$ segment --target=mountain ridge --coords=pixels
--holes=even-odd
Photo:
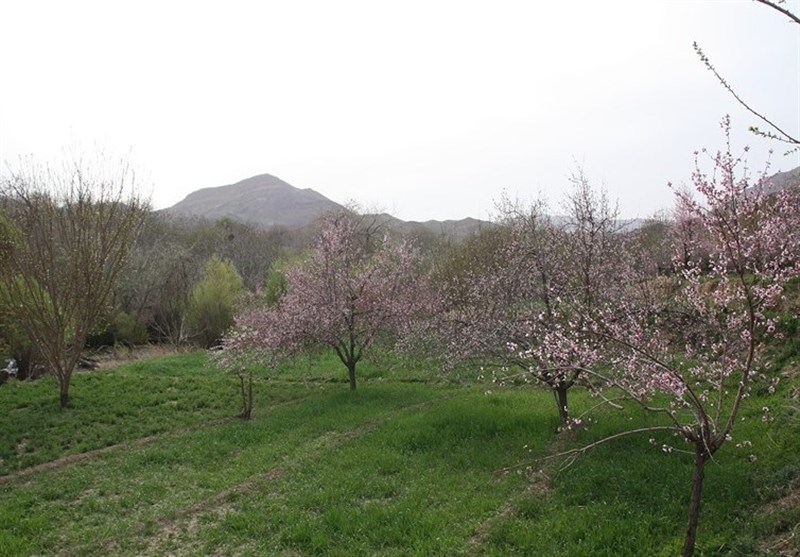
[[[253,176],[232,184],[202,188],[191,193],[174,205],[161,211],[165,213],[217,220],[227,218],[264,228],[283,227],[290,229],[302,229],[311,225],[325,213],[344,210],[345,207],[311,188],[297,188],[271,174],[266,173]],[[423,234],[448,237],[458,241],[494,225],[490,222],[468,217],[461,219],[405,221],[387,213],[373,215],[398,232],[405,234]],[[766,186],[769,193],[800,184],[800,167],[783,172],[779,172],[767,178]],[[629,230],[636,229],[649,219],[644,218],[620,219],[620,224]],[[565,217],[552,216],[557,222]]]
[[[280,226],[291,229],[299,229],[309,226],[323,214],[333,211],[344,210],[345,207],[311,188],[298,188],[266,172],[231,184],[202,188],[191,193],[174,205],[160,211],[169,214],[198,217],[214,220],[227,218],[265,228]],[[426,231],[434,234],[462,238],[470,235],[491,223],[469,217],[462,219],[415,221],[406,221],[385,213],[378,215],[393,228],[402,233]]]

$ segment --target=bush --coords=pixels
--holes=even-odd
[[[115,316],[111,327],[113,332],[114,343],[120,345],[130,347],[148,342],[148,333],[146,327],[137,321],[135,316],[124,311],[120,311]]]
[[[193,289],[189,306],[189,325],[193,335],[201,345],[208,348],[216,345],[224,333],[233,323],[234,309],[237,301],[244,291],[243,280],[231,262],[212,256],[207,262],[204,269],[204,277]]]

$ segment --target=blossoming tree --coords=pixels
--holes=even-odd
[[[248,310],[237,316],[235,329],[224,341],[225,352],[255,351],[273,358],[321,345],[332,348],[348,371],[350,390],[356,390],[356,368],[359,361],[379,342],[391,343],[412,330],[414,322],[429,309],[431,300],[423,277],[418,271],[416,251],[407,243],[393,241],[387,238],[378,243],[373,236],[366,240],[360,233],[360,219],[352,213],[330,215],[325,218],[313,249],[305,261],[286,271],[287,290],[276,305]]]
[[[712,156],[713,173],[704,174],[698,152],[692,180],[695,197],[686,190],[676,190],[680,219],[690,219],[701,226],[702,233],[682,237],[687,223],[675,222],[676,274],[670,277],[655,277],[638,268],[619,275],[628,288],[626,296],[617,298],[589,323],[592,333],[604,341],[604,357],[614,371],[606,379],[650,410],[664,415],[670,425],[658,428],[670,430],[692,447],[694,467],[688,522],[683,551],[685,557],[694,553],[705,467],[717,451],[730,440],[743,402],[754,380],[768,375],[768,363],[764,357],[765,340],[776,333],[777,318],[775,311],[788,280],[800,274],[800,198],[795,188],[768,194],[765,188],[766,173],[753,182],[741,157],[732,156],[729,142],[727,150]],[[727,117],[722,123],[728,137],[729,123]],[[691,253],[703,253],[703,262]]]
[[[597,337],[588,333],[586,322],[616,290],[619,264],[623,252],[619,248],[621,239],[616,210],[603,191],[593,188],[583,172],[578,170],[571,180],[573,188],[564,205],[567,216],[556,223],[547,213],[547,206],[541,201],[525,209],[508,204],[503,210],[505,218],[502,224],[509,229],[508,238],[495,267],[475,276],[468,302],[456,307],[453,344],[458,347],[462,357],[477,357],[488,364],[522,371],[509,375],[543,385],[552,391],[556,402],[561,428],[569,424],[568,390],[582,382],[589,386],[586,370],[594,367],[598,360]],[[500,380],[510,377],[500,374]]]

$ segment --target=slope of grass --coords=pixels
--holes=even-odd
[[[555,438],[556,419],[551,395],[531,388],[487,391],[485,386],[436,381],[424,384],[421,370],[366,368],[358,392],[351,394],[340,380],[335,360],[299,359],[279,370],[262,371],[257,378],[255,420],[239,421],[236,379],[204,366],[204,354],[189,354],[76,376],[73,408],[60,412],[53,383],[11,383],[0,389],[2,468],[0,479],[0,556],[7,555],[588,555],[675,555],[682,541],[691,471],[690,455],[663,453],[658,447],[671,438],[629,437],[600,447],[563,470],[536,460],[541,456],[653,420],[636,409],[602,412],[595,426],[570,438]],[[791,500],[800,481],[800,422],[790,380],[770,399],[752,399],[733,439],[709,466],[699,537],[698,555],[753,555],[772,546],[774,555],[797,548],[789,538],[800,517]],[[577,392],[571,407],[577,412],[595,401]],[[502,467],[530,460],[532,468],[501,474]],[[761,423],[762,405],[770,404],[773,422]]]
[[[22,468],[148,436],[200,425],[212,421],[230,417],[238,402],[237,393],[231,386],[231,379],[218,371],[205,366],[206,357],[203,352],[129,364],[116,369],[76,374],[72,381],[70,410],[60,411],[58,399],[58,388],[54,380],[46,378],[36,382],[8,382],[0,392],[0,415],[2,419],[2,432],[0,436],[0,476]],[[264,406],[303,395],[303,390],[285,388],[278,385],[262,391],[259,403]]]

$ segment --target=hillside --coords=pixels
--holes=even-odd
[[[430,220],[422,222],[418,221],[404,221],[386,213],[375,215],[376,220],[384,224],[389,228],[403,235],[419,237],[446,238],[457,242],[494,225],[490,222],[469,217],[458,220]]]
[[[767,191],[771,193],[790,187],[800,186],[800,167],[799,167],[783,172],[776,173],[767,179]]]
[[[266,228],[277,226],[292,228],[300,228],[309,224],[324,213],[342,208],[342,206],[310,188],[299,189],[269,174],[261,174],[230,185],[200,189],[190,194],[184,199],[165,211],[170,213],[188,216],[196,216],[215,220],[226,218],[249,223]]]
[[[270,174],[261,174],[230,185],[200,189],[190,194],[183,200],[164,211],[168,213],[186,216],[203,217],[212,220],[227,218],[265,228],[280,226],[292,229],[299,229],[311,225],[318,217],[327,212],[344,209],[342,205],[309,188],[299,189]],[[397,232],[418,237],[446,237],[452,240],[459,241],[493,225],[489,222],[471,218],[455,220],[404,221],[386,213],[375,216]],[[775,191],[800,183],[800,167],[785,172],[777,173],[768,179],[767,191]],[[644,222],[640,219],[624,219],[620,223],[629,230],[637,229]],[[563,222],[564,216],[553,216],[554,222]]]

